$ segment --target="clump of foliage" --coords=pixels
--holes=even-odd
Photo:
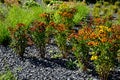
[[[90,10],[89,9],[85,4],[80,3],[76,5],[76,9],[77,11],[75,15],[74,16],[73,20],[75,24],[77,24],[82,20],[85,18],[86,18],[86,17],[89,13]]]
[[[32,13],[26,9],[24,9],[18,6],[12,6],[14,7],[10,8],[9,12],[6,18],[6,22],[8,23],[8,26],[14,26],[18,23],[23,23],[27,25],[29,25],[31,22],[33,17],[32,15],[31,17]]]
[[[58,24],[56,27],[56,32],[55,39],[56,43],[60,49],[64,59],[65,58],[68,56],[67,49],[67,44],[66,46],[67,41],[68,31],[66,27],[66,25],[65,25],[61,23],[62,24]]]
[[[0,44],[7,45],[10,43],[10,38],[9,33],[6,26],[3,22],[0,22]]]
[[[80,68],[83,68],[81,69],[86,70],[86,63],[88,66],[88,61],[92,61],[95,63],[93,63],[97,72],[99,75],[100,79],[104,80],[108,80],[107,79],[109,75],[110,71],[112,71],[116,65],[115,63],[117,59],[118,49],[119,51],[120,45],[120,40],[119,42],[120,36],[118,35],[119,33],[119,25],[115,25],[111,27],[102,26],[98,26],[94,28],[88,27],[84,27],[77,32],[79,33],[74,33],[74,32],[70,34],[70,36],[68,38],[72,44],[73,47],[72,50],[77,60],[78,65],[79,63]],[[115,31],[116,29],[116,33]]]
[[[80,29],[77,34],[75,31],[70,34],[68,38],[68,39],[72,44],[72,51],[74,55],[75,56],[77,61],[76,62],[78,67],[79,67],[84,71],[88,70],[87,69],[87,67],[89,59],[89,48],[87,44],[89,36],[89,35],[92,31],[92,29],[88,27],[83,27],[85,28]]]
[[[12,40],[10,45],[18,55],[19,55],[22,59],[25,51],[25,49],[27,45],[27,40],[28,36],[27,33],[27,29],[26,25],[22,23],[18,23],[15,28],[11,27],[9,27],[10,35]]]
[[[43,9],[40,7],[33,7],[26,9],[27,8],[23,8],[19,6],[15,6],[11,7],[6,18],[6,23],[7,21],[8,26],[14,26],[18,23],[23,23],[27,25],[28,26],[33,20],[37,18],[38,15],[39,17],[39,15],[42,11]]]
[[[33,25],[30,29],[33,40],[37,47],[40,51],[40,56],[43,58],[45,58],[45,51],[46,39],[45,32],[46,28],[46,24],[44,22],[36,21],[32,23],[34,24]]]
[[[2,74],[0,74],[0,80],[16,80],[16,79],[13,74],[9,69],[6,73]]]
[[[119,44],[120,45],[118,36],[117,35],[119,34],[119,32],[115,32],[113,31],[117,29],[115,28],[119,29],[119,28],[115,26],[114,28],[114,26],[110,28],[109,28],[105,26],[99,26],[95,28],[93,32],[89,35],[90,37],[90,42],[89,40],[88,44],[92,50],[91,54],[92,56],[91,55],[91,60],[95,61],[94,62],[95,68],[97,72],[102,80],[107,80],[108,77],[111,70],[113,70],[113,69],[115,66],[115,62],[117,58],[117,52],[119,48]],[[116,36],[117,36],[118,37],[114,37]]]
[[[45,59],[45,54],[46,44],[49,43],[51,36],[54,37],[56,45],[58,46],[61,51],[61,54],[59,54],[52,57],[58,57],[69,58],[69,52],[67,51],[71,51],[71,54],[73,54],[76,60],[73,61],[70,57],[68,64],[68,67],[74,67],[74,65],[76,65],[82,69],[84,71],[86,71],[88,67],[89,63],[89,61],[93,62],[96,71],[99,75],[100,79],[105,80],[108,78],[110,71],[114,70],[115,66],[115,62],[117,58],[120,47],[120,26],[118,25],[113,25],[113,13],[118,14],[120,13],[118,3],[114,3],[117,5],[115,6],[111,5],[107,5],[110,3],[102,3],[104,4],[102,7],[101,3],[96,3],[93,9],[93,16],[94,17],[90,18],[90,23],[84,22],[86,18],[86,17],[89,13],[89,8],[85,5],[87,4],[79,3],[68,3],[66,2],[62,4],[57,5],[57,8],[53,9],[46,7],[44,8],[48,8],[44,10],[39,6],[32,6],[31,3],[34,3],[33,2],[29,3],[28,7],[24,7],[16,6],[11,7],[9,12],[8,13],[4,22],[7,23],[4,25],[1,21],[0,26],[3,30],[0,30],[0,34],[1,40],[0,38],[0,43],[4,43],[1,41],[5,41],[9,36],[8,37],[9,33],[12,40],[11,41],[11,46],[19,55],[19,56],[23,57],[25,49],[26,48],[29,36],[31,37],[34,43],[37,47],[39,51],[40,56]],[[72,28],[77,24],[83,24],[85,25],[81,25],[79,30],[76,31]],[[10,26],[9,28],[9,32],[5,26]],[[100,9],[103,8],[105,9]],[[69,43],[71,44],[66,44]]]
[[[24,1],[22,6],[25,7],[29,7],[27,8],[35,6],[39,6],[41,5],[34,0],[27,0],[25,1]]]
[[[115,4],[116,6],[120,7],[120,2],[118,1],[116,1]]]

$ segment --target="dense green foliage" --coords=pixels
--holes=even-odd
[[[89,13],[90,10],[89,9],[85,4],[80,4],[77,6],[77,10],[78,10],[74,17],[73,21],[74,21],[76,25],[78,23],[85,18]]]
[[[16,79],[13,74],[9,69],[6,73],[2,74],[0,74],[0,80],[16,80]]]
[[[35,44],[40,52],[39,53],[43,59],[47,56],[45,56],[46,44],[49,44],[49,40],[51,39],[51,35],[55,40],[55,43],[61,51],[59,53],[62,55],[56,55],[52,56],[53,58],[57,57],[64,58],[68,59],[69,58],[69,54],[72,54],[75,59],[72,63],[72,59],[69,59],[68,66],[69,67],[75,67],[72,65],[77,65],[77,67],[79,67],[84,71],[88,70],[87,64],[88,65],[91,61],[94,66],[96,71],[99,75],[100,79],[105,80],[108,78],[110,71],[114,70],[115,66],[114,61],[118,60],[117,59],[118,52],[120,48],[120,15],[119,2],[116,2],[115,5],[111,4],[107,2],[100,2],[96,3],[92,9],[92,16],[89,16],[90,12],[90,8],[88,7],[86,3],[66,2],[62,2],[56,5],[56,3],[53,3],[49,5],[43,5],[45,6],[38,5],[32,0],[28,0],[27,5],[21,6],[16,5],[18,6],[13,5],[8,7],[6,7],[7,12],[4,12],[4,9],[0,9],[0,13],[3,17],[4,18],[0,20],[0,44],[3,44],[7,42],[11,39],[11,45],[10,47],[14,49],[16,53],[20,55],[20,57],[24,57],[25,48],[27,47],[29,40],[31,44]],[[115,20],[113,14],[114,14],[118,15]],[[77,26],[78,29],[73,29]],[[10,71],[9,74],[7,75],[11,75]],[[6,75],[2,75],[2,77],[4,76]],[[33,6],[31,5],[36,4]],[[6,15],[3,14],[6,13]]]
[[[42,8],[40,7],[34,7],[27,9],[22,8],[18,6],[14,6],[11,8],[10,9],[6,18],[6,22],[8,23],[8,26],[12,26],[12,27],[16,25],[18,23],[23,23],[27,25],[28,26],[38,15],[42,12]]]
[[[8,45],[10,40],[9,33],[7,29],[6,23],[5,25],[3,22],[0,22],[0,44]]]

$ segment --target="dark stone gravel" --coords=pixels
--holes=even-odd
[[[18,80],[99,80],[96,75],[93,78],[92,74],[87,74],[84,72],[83,72],[79,69],[71,70],[67,68],[65,64],[67,60],[63,59],[49,59],[50,55],[49,51],[52,50],[53,54],[59,52],[59,50],[56,46],[48,45],[47,45],[46,49],[47,57],[49,58],[44,59],[38,58],[38,52],[35,46],[27,47],[26,50],[25,54],[23,59],[21,59],[15,54],[11,48],[2,46],[1,44],[0,46],[0,72],[4,72],[6,70],[5,67],[6,66],[8,66],[11,71],[13,72],[17,79]],[[113,74],[117,76],[112,77],[114,78],[109,80],[120,80],[119,73],[120,73],[120,69],[117,69],[117,75],[114,71]]]

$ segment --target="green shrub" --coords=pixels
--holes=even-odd
[[[28,27],[34,19],[38,19],[39,17],[38,18],[39,14],[44,10],[39,6],[35,6],[28,8],[30,9],[19,7],[21,6],[14,6],[12,7],[11,8],[10,6],[9,11],[5,16],[6,17],[4,23],[2,21],[0,24],[0,29],[1,27],[0,34],[0,44],[2,44],[6,43],[10,41],[9,39],[10,37],[9,38],[9,33],[7,29],[9,27],[15,27],[18,23],[22,23],[26,25],[26,27]],[[6,13],[6,10],[2,10],[2,7],[1,9],[1,13],[4,14]]]
[[[115,4],[116,6],[120,7],[120,2],[118,1],[116,1]]]
[[[18,23],[23,23],[27,25],[29,25],[32,20],[32,15],[31,17],[32,13],[31,12],[25,9],[20,8],[22,7],[16,6],[12,6],[14,7],[11,7],[7,16],[6,21],[9,27],[10,26],[14,26]]]
[[[109,2],[103,2],[103,5],[106,7],[110,5]]]
[[[89,14],[89,9],[86,5],[82,4],[78,4],[76,8],[77,10],[77,12],[74,17],[73,21],[77,24],[78,23]]]
[[[24,54],[25,50],[25,48],[27,45],[27,40],[28,36],[27,33],[27,29],[25,25],[26,24],[20,23],[18,23],[15,28],[9,27],[10,34],[12,41],[10,45],[18,55],[22,58]]]
[[[9,44],[10,40],[9,33],[5,24],[5,23],[0,22],[0,44],[4,44],[5,45]]]
[[[35,44],[40,51],[40,55],[43,59],[45,56],[45,49],[46,41],[45,43],[46,38],[45,33],[46,28],[46,24],[43,22],[35,21],[34,20],[33,25],[30,29],[30,30],[32,37],[33,40]]]
[[[43,7],[37,6],[32,6],[34,7],[30,7],[29,10],[31,11],[32,15],[31,15],[33,19],[31,20],[35,20],[38,19],[36,20],[40,19],[39,16],[42,12],[43,13],[44,10]]]
[[[18,6],[14,6],[12,7],[11,7],[7,16],[6,21],[8,26],[14,26],[18,23],[23,23],[27,25],[25,26],[29,26],[32,21],[36,18],[37,18],[40,13],[42,12],[42,8],[40,7],[33,7],[26,9],[27,8],[22,8]]]
[[[16,80],[16,79],[13,74],[9,69],[6,73],[2,74],[0,74],[0,80]]]

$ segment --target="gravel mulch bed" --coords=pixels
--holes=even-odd
[[[2,46],[1,44],[0,47],[0,72],[4,72],[5,70],[5,66],[8,66],[13,73],[14,73],[17,79],[18,80],[99,80],[97,76],[92,76],[92,74],[88,74],[84,72],[83,72],[79,69],[70,70],[70,69],[66,67],[66,61],[68,60],[62,59],[49,59],[51,58],[42,59],[37,57],[38,55],[38,51],[37,51],[35,46],[28,47],[26,48],[26,52],[24,56],[25,56],[24,59],[21,60],[13,51],[11,48]],[[120,68],[116,68],[116,72],[113,72],[109,80],[120,80]],[[50,55],[49,51],[52,50],[54,51],[52,52],[56,52],[60,50],[55,46],[50,45],[45,48],[47,49],[46,51],[48,58]]]

